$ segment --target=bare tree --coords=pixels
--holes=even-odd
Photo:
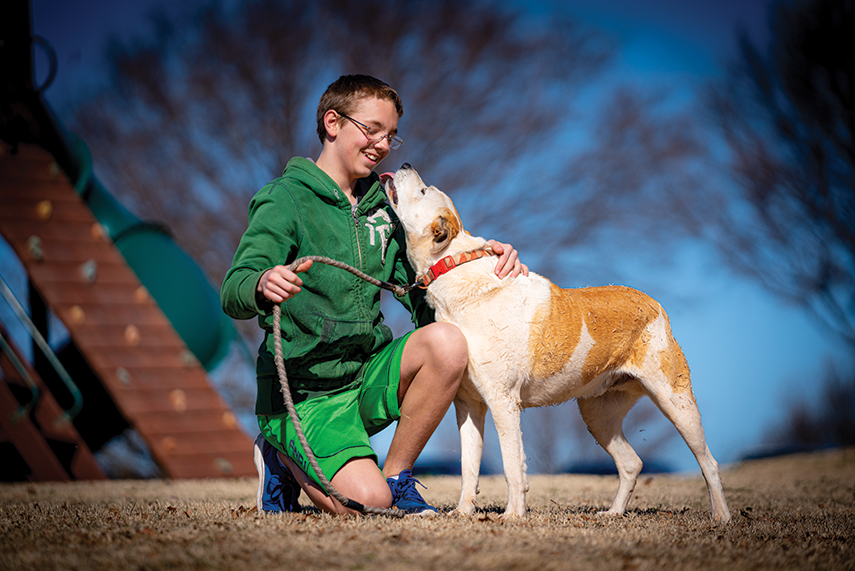
[[[616,257],[643,255],[637,238],[669,241],[671,206],[686,200],[693,185],[700,184],[699,165],[705,149],[688,113],[666,110],[667,93],[650,93],[636,87],[600,86],[611,95],[591,97],[590,91],[610,64],[614,46],[606,36],[554,14],[547,18],[522,15],[496,3],[443,0],[417,2],[320,0],[316,2],[254,0],[238,3],[213,2],[186,14],[155,13],[150,37],[114,42],[109,50],[110,86],[78,105],[72,126],[91,147],[97,173],[106,186],[142,218],[165,223],[217,284],[225,273],[245,225],[247,201],[256,190],[280,172],[291,155],[316,156],[321,149],[315,133],[315,106],[325,87],[343,73],[366,73],[382,78],[400,91],[406,112],[398,127],[406,143],[389,161],[412,163],[429,181],[449,192],[473,217],[463,219],[478,234],[510,240],[556,282],[614,281]],[[584,251],[589,279],[580,278],[579,257],[568,267],[565,254]],[[616,242],[620,240],[628,254],[616,254]],[[243,332],[258,334],[253,326]]]
[[[230,264],[230,256],[244,228],[246,204],[254,191],[280,172],[291,155],[314,156],[321,150],[315,132],[315,107],[322,91],[342,73],[365,72],[389,81],[402,95],[406,113],[399,128],[407,144],[389,161],[409,161],[447,188],[490,188],[531,152],[531,140],[544,139],[561,127],[568,114],[573,94],[602,68],[610,53],[607,41],[566,21],[526,21],[495,6],[445,0],[430,2],[394,2],[390,0],[367,0],[358,3],[330,0],[311,2],[256,0],[227,9],[216,3],[175,22],[164,14],[154,17],[155,33],[148,41],[116,43],[110,48],[111,86],[76,109],[75,126],[93,150],[97,171],[107,185],[142,216],[167,223],[184,245],[218,282]]]
[[[783,408],[785,411],[784,418],[770,428],[764,439],[769,450],[812,449],[828,446],[855,446],[855,375],[851,371],[844,373],[831,364],[825,372],[824,379],[817,399],[813,402],[800,391],[788,392]]]
[[[526,217],[538,218],[538,225],[519,230],[520,243],[538,242],[546,252],[573,252],[573,267],[567,269],[567,261],[560,256],[552,256],[543,262],[548,275],[568,275],[576,279],[583,275],[604,276],[613,281],[621,278],[615,267],[623,256],[641,257],[655,262],[666,262],[675,251],[675,238],[699,237],[699,219],[718,195],[705,191],[711,185],[709,151],[695,105],[676,105],[669,101],[670,92],[664,88],[619,84],[604,96],[595,110],[584,147],[562,162],[557,175],[544,169],[524,207]],[[647,276],[633,275],[632,282],[636,284]],[[551,229],[546,235],[540,230],[545,227]]]
[[[734,67],[727,81],[713,90],[712,107],[730,155],[730,169],[737,183],[738,196],[724,202],[725,208],[710,213],[708,230],[732,267],[760,282],[772,293],[806,307],[855,350],[855,187],[855,50],[851,49],[855,26],[855,0],[801,0],[776,5],[773,20],[773,40],[767,54],[745,39],[741,41],[741,61]]]
[[[247,198],[282,169],[292,155],[316,156],[321,147],[315,135],[314,110],[324,87],[344,72],[365,72],[383,78],[400,91],[406,107],[400,130],[407,143],[388,160],[390,169],[407,160],[474,214],[465,220],[476,232],[514,240],[515,245],[560,254],[574,249],[592,252],[587,260],[600,271],[613,271],[614,254],[596,255],[614,235],[660,238],[669,227],[661,203],[682,196],[698,182],[697,161],[705,150],[688,113],[665,110],[662,94],[651,95],[640,88],[597,84],[602,71],[608,69],[613,46],[606,36],[559,17],[527,17],[490,3],[439,0],[435,2],[395,2],[388,0],[299,2],[255,0],[227,9],[216,3],[184,16],[155,15],[151,38],[113,43],[108,57],[113,77],[109,87],[80,104],[73,125],[91,148],[100,178],[141,217],[165,223],[217,283],[222,277],[244,226]],[[579,275],[563,269],[553,256],[540,269],[559,278]],[[608,95],[581,99],[594,86]]]

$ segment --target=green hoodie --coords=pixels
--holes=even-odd
[[[274,363],[272,304],[257,294],[256,287],[263,273],[277,264],[287,265],[303,255],[321,255],[349,264],[378,279],[399,284],[411,283],[416,279],[406,257],[403,229],[385,199],[378,177],[375,173],[360,181],[355,192],[359,202],[354,207],[329,176],[308,159],[292,158],[282,175],[259,190],[250,202],[248,227],[239,244],[231,268],[225,277],[221,291],[222,306],[226,314],[237,319],[257,318],[265,333],[257,364],[258,391],[255,414],[277,414],[285,411]],[[383,322],[380,306],[380,289],[341,269],[316,262],[310,270],[301,274],[302,292],[282,304],[282,343],[287,375],[296,403],[313,393],[334,390],[350,383],[367,358],[392,340],[392,332]],[[421,326],[433,321],[433,313],[424,300],[423,290],[416,289],[401,300],[410,312],[414,323]]]

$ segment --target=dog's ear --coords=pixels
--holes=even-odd
[[[431,253],[436,253],[441,251],[447,247],[450,243],[460,232],[460,224],[457,217],[449,209],[444,209],[436,219],[431,223],[431,230],[433,237],[433,244],[431,248]]]

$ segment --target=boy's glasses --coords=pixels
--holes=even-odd
[[[364,124],[348,116],[338,112],[339,115],[352,122],[361,130],[368,140],[374,143],[378,142],[385,138],[392,150],[397,149],[403,144],[403,140],[397,136],[387,134],[373,127]]]

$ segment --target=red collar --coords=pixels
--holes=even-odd
[[[480,249],[469,252],[465,252],[456,257],[452,256],[446,256],[430,267],[427,273],[417,279],[421,282],[420,287],[425,288],[442,275],[461,264],[475,260],[484,257],[493,255],[492,251],[488,249]]]

